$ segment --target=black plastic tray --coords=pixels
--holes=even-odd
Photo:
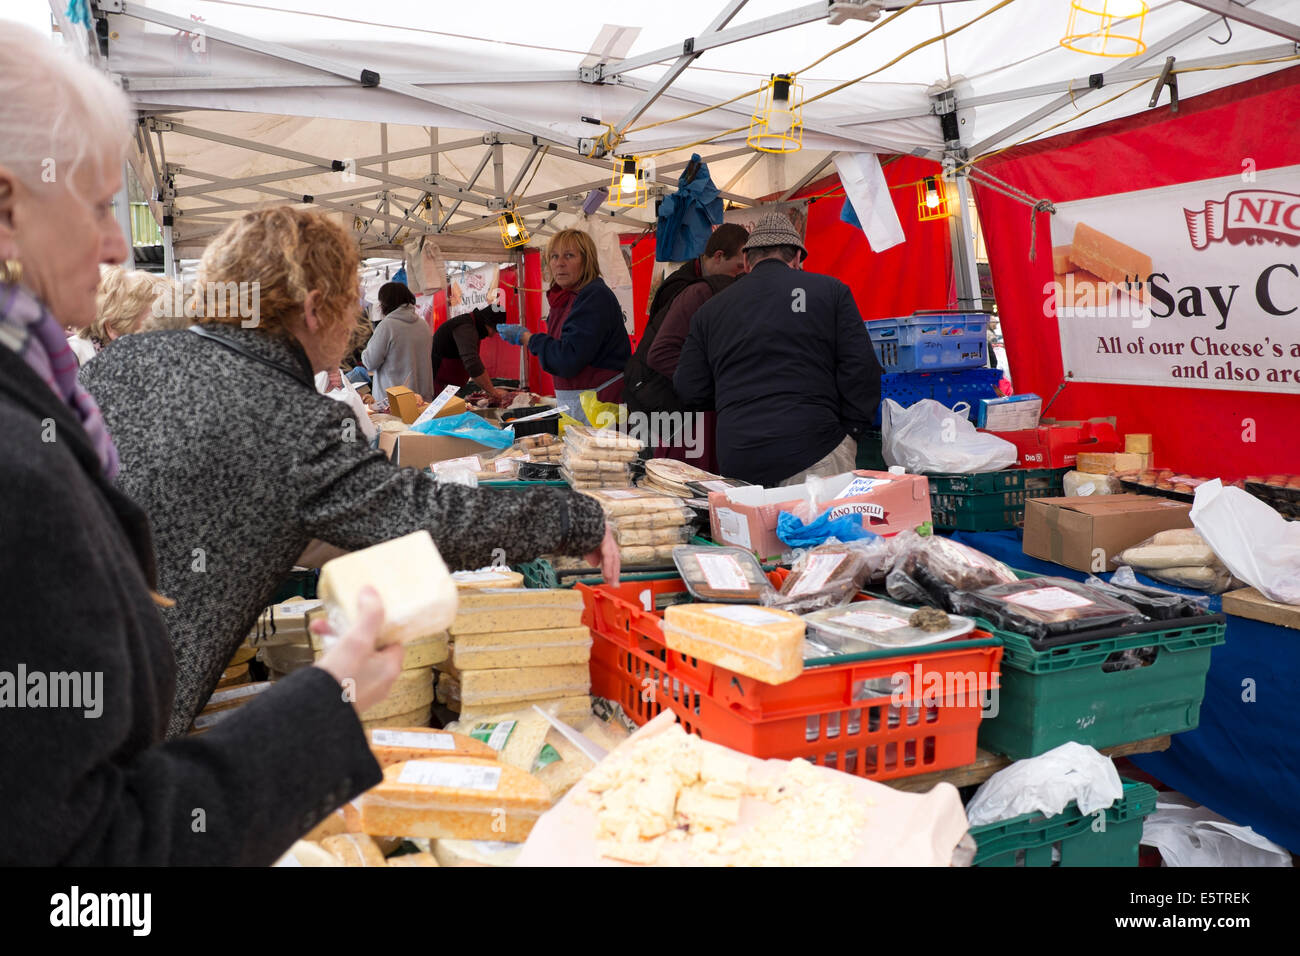
[[[1141,624],[1132,624],[1086,630],[1051,636],[1041,639],[1022,634],[1037,652],[1066,645],[1095,643],[1113,638],[1165,631],[1172,629],[1226,623],[1226,616],[1222,613],[1151,621]]]
[[[1130,480],[1120,479],[1122,487],[1131,492],[1144,495],[1163,497],[1182,502],[1189,503],[1194,503],[1194,494],[1185,493],[1164,489],[1159,489],[1153,486],[1145,485]]]

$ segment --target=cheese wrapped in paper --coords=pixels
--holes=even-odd
[[[581,594],[570,589],[482,589],[463,592],[460,598],[459,611],[449,629],[454,638],[461,635],[577,627],[581,625],[584,606]]]
[[[775,609],[745,605],[683,604],[665,608],[663,631],[668,648],[771,684],[785,683],[800,675],[803,669],[802,644],[805,632],[804,622],[796,615]]]
[[[457,639],[452,660],[456,667],[465,670],[586,663],[589,659],[592,640],[589,629],[583,627],[549,629],[462,635]]]
[[[462,706],[467,707],[516,701],[559,698],[587,694],[590,686],[590,676],[588,664],[581,664],[465,671],[461,673],[460,696]]]

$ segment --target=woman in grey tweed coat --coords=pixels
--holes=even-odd
[[[257,283],[257,309],[234,309],[228,296],[224,315],[205,314],[194,329],[124,337],[83,367],[81,381],[99,403],[122,460],[118,486],[145,510],[154,531],[161,593],[177,603],[163,612],[177,659],[177,683],[168,736],[183,735],[213,690],[226,664],[305,547],[315,538],[351,551],[420,529],[428,529],[450,568],[475,568],[489,564],[500,547],[511,564],[549,553],[588,556],[614,578],[618,574],[617,554],[596,501],[565,489],[544,488],[514,492],[442,485],[415,469],[399,469],[363,441],[349,408],[316,393],[312,373],[338,366],[353,331],[358,257],[354,243],[341,228],[319,215],[282,207],[246,214],[210,244],[199,269],[200,292],[230,283]],[[244,286],[243,306],[253,305],[252,286]]]

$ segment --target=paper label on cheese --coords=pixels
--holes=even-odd
[[[237,687],[215,691],[211,696],[208,703],[222,703],[254,695],[267,690],[270,686],[270,682],[256,682]]]
[[[836,624],[843,624],[875,632],[887,631],[908,626],[906,621],[898,617],[867,611],[851,611],[834,619]]]
[[[454,385],[447,385],[422,412],[411,425],[419,425],[435,417],[447,403],[459,390],[460,386]]]
[[[459,468],[463,468],[477,472],[483,470],[480,458],[476,455],[472,455],[438,462],[432,464],[431,467],[435,473],[451,469]]]
[[[617,499],[624,499],[642,497],[637,491],[631,490],[603,490],[603,496],[608,498]]]
[[[724,481],[718,480],[707,480],[699,483],[699,485],[711,491],[724,492],[733,486]]]
[[[1025,591],[1003,597],[1003,601],[1041,611],[1052,611],[1090,606],[1093,602],[1060,587],[1053,586]]]
[[[275,617],[284,619],[301,618],[305,616],[308,611],[318,608],[323,604],[321,600],[310,601],[290,602],[275,606],[273,613]]]
[[[446,750],[450,751],[455,749],[455,739],[449,734],[428,734],[409,731],[405,732],[380,729],[372,731],[371,738],[372,744],[376,746],[388,746]]]
[[[859,476],[853,479],[835,498],[839,499],[851,497],[870,492],[875,486],[887,484],[890,479],[868,478]]]
[[[790,595],[799,595],[818,590],[824,586],[829,577],[846,559],[847,555],[841,554],[809,554],[803,569],[802,576],[791,591]]]
[[[765,626],[785,619],[782,615],[757,607],[740,605],[721,608],[709,608],[707,613],[739,623],[754,626]]]
[[[700,553],[696,555],[701,570],[710,588],[718,590],[750,591],[751,586],[741,566],[734,556],[730,554],[712,555]]]
[[[452,574],[452,578],[458,582],[497,581],[508,582],[512,580],[512,576],[501,571],[490,569],[481,569],[473,571],[457,571]]]
[[[516,721],[506,721],[497,723],[479,723],[470,732],[469,736],[485,743],[494,750],[499,752],[504,749],[516,725]]]
[[[530,771],[534,773],[553,763],[560,761],[562,759],[560,754],[549,744],[544,744],[538,754]]]
[[[490,791],[498,790],[502,767],[426,761],[407,761],[398,778],[399,782],[438,787]]]
[[[497,459],[494,463],[495,471],[499,473],[502,472],[508,472],[516,465],[521,462],[527,462],[527,458],[513,458],[507,458]]]

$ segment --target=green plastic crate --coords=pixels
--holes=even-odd
[[[312,600],[317,597],[317,586],[320,573],[319,569],[296,569],[290,571],[281,582],[270,604],[278,604],[296,597]]]
[[[982,531],[1004,530],[1016,527],[1023,522],[1025,506],[1025,492],[1021,490],[973,494],[937,493],[932,490],[930,496],[933,527],[942,530]]]
[[[1024,814],[1006,821],[971,828],[969,832],[978,845],[973,865],[985,867],[1093,866],[1136,867],[1144,818],[1156,809],[1157,792],[1147,784],[1123,779],[1124,796],[1104,811],[1084,816],[1073,801],[1059,814],[1049,818],[1038,812]],[[1054,846],[1059,852],[1059,862],[1052,859]]]
[[[1180,624],[1174,620],[1117,636],[1035,650],[1027,636],[995,628],[981,618],[976,621],[1005,644],[997,716],[981,721],[979,744],[985,749],[1017,759],[1038,755],[1070,740],[1100,748],[1194,729],[1198,724],[1212,647],[1224,643],[1226,624],[1221,614]],[[1146,667],[1109,672],[1102,670],[1108,658],[1127,649],[1156,648],[1156,659]]]
[[[1071,470],[1068,466],[1060,468],[1030,469],[1019,469],[1024,477],[1025,498],[1048,497],[1061,497],[1064,493],[1063,479],[1065,473]]]
[[[926,474],[931,495],[981,495],[1021,491],[1024,487],[1026,471],[1021,468],[1000,471],[980,473],[938,473]]]

